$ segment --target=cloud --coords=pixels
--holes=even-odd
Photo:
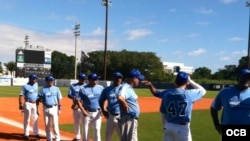
[[[213,14],[215,12],[211,9],[200,8],[201,9],[195,11],[198,13],[203,14]]]
[[[228,61],[232,59],[228,56],[224,56],[226,57],[221,57],[220,60],[224,61]]]
[[[181,54],[183,52],[181,51],[175,51],[171,54]]]
[[[41,46],[50,50],[54,51],[56,50],[66,54],[69,56],[74,55],[75,47],[75,38],[72,33],[72,29],[66,29],[62,31],[55,33],[48,33],[50,34],[38,32],[35,31],[9,25],[1,24],[0,22],[0,32],[3,34],[0,34],[0,47],[2,51],[0,53],[0,62],[4,63],[15,60],[15,50],[20,47],[24,47],[25,35],[29,36],[29,45],[36,46]],[[77,44],[77,53],[78,51],[77,58],[81,57],[80,56],[80,51],[83,50],[86,52],[88,52],[96,50],[103,50],[104,46],[104,39],[100,39],[99,36],[92,36],[95,35],[99,35],[97,34],[101,31],[99,28],[95,30],[91,33],[96,33],[94,34],[82,37],[84,36],[79,36]],[[109,49],[115,46],[111,41],[109,44]]]
[[[61,16],[57,14],[52,12],[53,13],[49,13],[51,14],[46,17],[46,18],[50,20],[57,20],[61,19]]]
[[[168,39],[164,38],[166,39],[162,39],[157,42],[161,43],[165,43],[168,42]]]
[[[153,34],[153,32],[149,30],[145,29],[136,29],[134,30],[129,30],[125,32],[128,36],[128,40],[133,40],[147,36]]]
[[[232,37],[227,40],[232,41],[241,41],[245,39],[238,37],[237,37]]]
[[[224,3],[227,4],[235,2],[237,2],[237,0],[220,0]]]
[[[104,35],[105,31],[101,29],[103,28],[99,27],[98,28],[94,30],[91,34],[91,35],[96,36]]]
[[[175,13],[177,11],[175,10],[177,9],[173,8],[168,11],[171,13]]]
[[[199,37],[200,35],[196,33],[191,33],[193,34],[189,34],[188,37],[189,38]]]
[[[200,49],[192,51],[187,54],[190,56],[198,56],[207,52],[205,49],[201,48]]]

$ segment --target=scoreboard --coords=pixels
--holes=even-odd
[[[44,64],[45,59],[44,58],[44,51],[40,51],[28,50],[24,50],[24,62],[27,63],[43,64]]]
[[[36,49],[29,48],[27,49],[23,48],[20,48],[16,49],[16,77],[23,77],[25,78],[29,76],[30,74],[35,73],[39,78],[43,78],[50,74],[51,74],[51,51],[49,50],[44,50],[44,48]]]

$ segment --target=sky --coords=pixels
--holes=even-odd
[[[247,0],[109,0],[110,4],[108,8],[108,23],[107,50],[114,51],[120,51],[125,49],[129,51],[148,52],[153,52],[160,58],[162,62],[171,62],[182,63],[186,66],[191,66],[195,69],[201,67],[206,67],[215,72],[219,69],[223,69],[226,65],[237,65],[241,57],[247,56],[249,27],[249,9],[246,5]],[[102,4],[102,0],[0,0],[0,62],[5,63],[15,60],[15,50],[20,47],[24,47],[25,36],[29,36],[29,44],[33,46],[41,46],[55,51],[59,51],[68,55],[74,55],[76,50],[78,59],[81,51],[88,52],[104,50],[105,44],[105,29],[106,7]],[[74,28],[76,24],[80,24],[80,34],[77,38],[77,46],[75,49],[75,41]]]

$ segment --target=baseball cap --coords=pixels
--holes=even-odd
[[[132,69],[129,74],[128,77],[130,78],[134,78],[135,77],[139,79],[140,80],[146,79],[145,78],[145,76],[141,74],[139,70],[135,69]]]
[[[30,74],[29,76],[29,80],[30,79],[32,80],[37,79],[37,75],[35,74]]]
[[[250,74],[250,69],[241,69],[241,70],[238,75],[238,77],[241,77],[245,75]]]
[[[45,77],[45,81],[54,81],[56,79],[52,76],[50,75]]]
[[[95,73],[91,73],[88,77],[89,80],[98,80],[100,77]]]
[[[113,75],[114,78],[123,78],[123,75],[119,72],[115,72]]]
[[[82,73],[81,72],[78,76],[78,79],[85,79],[86,77],[86,75]]]
[[[176,82],[179,83],[186,83],[188,81],[188,77],[189,77],[188,73],[181,71],[177,74],[176,78]]]

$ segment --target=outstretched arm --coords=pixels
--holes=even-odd
[[[140,82],[144,84],[147,86],[148,86],[148,87],[153,95],[155,95],[155,94],[157,90],[152,84],[150,81],[145,80]]]
[[[164,92],[162,92],[156,89],[150,81],[144,80],[146,81],[140,81],[147,86],[148,86],[148,87],[153,95],[154,96],[160,98],[162,98],[164,96]]]

